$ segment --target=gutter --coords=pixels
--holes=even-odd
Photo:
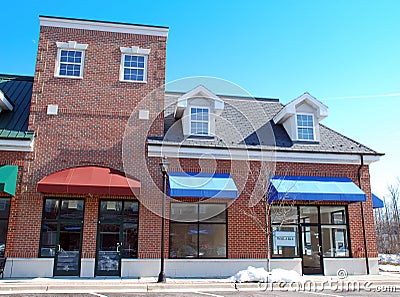
[[[29,152],[33,152],[34,148],[34,140],[33,138],[31,139],[0,139],[0,151],[12,151]]]
[[[361,200],[360,205],[361,209],[362,225],[363,230],[364,248],[365,252],[366,268],[366,272],[368,276],[370,274],[369,265],[368,251],[367,246],[366,231],[365,227],[364,210],[363,202]],[[360,154],[360,165],[358,169],[358,179],[360,190],[362,187],[362,183],[361,172],[362,168],[364,165],[364,158],[363,154]]]

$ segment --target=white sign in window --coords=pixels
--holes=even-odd
[[[273,232],[275,246],[288,247],[295,247],[297,246],[296,233],[295,231],[274,231],[274,234]]]

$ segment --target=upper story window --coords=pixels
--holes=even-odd
[[[209,135],[209,108],[191,107],[190,119],[191,127],[191,134],[194,135]]]
[[[83,74],[85,51],[87,48],[88,44],[79,44],[74,41],[65,42],[57,42],[58,52],[57,57],[56,70],[55,77],[83,78]]]
[[[297,125],[298,139],[301,140],[313,140],[315,139],[314,134],[314,120],[313,115],[309,114],[297,114]]]
[[[142,49],[137,46],[133,46],[129,48],[121,47],[121,54],[122,52],[120,71],[120,81],[141,82],[147,82],[147,76],[148,56],[150,52],[150,49]]]

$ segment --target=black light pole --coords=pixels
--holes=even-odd
[[[161,283],[166,282],[166,280],[164,268],[164,252],[165,244],[164,246],[165,224],[165,210],[166,188],[166,177],[168,173],[168,168],[170,163],[168,162],[166,157],[163,157],[162,160],[159,165],[163,176],[163,189],[162,210],[162,217],[161,238],[161,265],[160,272],[158,278],[158,282]]]

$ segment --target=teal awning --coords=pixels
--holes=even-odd
[[[344,201],[353,202],[366,201],[366,194],[355,184],[348,178],[326,177],[293,176],[292,176],[276,176],[271,179],[271,185],[269,201],[282,200],[303,200],[326,201]]]
[[[14,165],[5,165],[0,167],[0,191],[14,196],[15,194],[16,186],[18,171],[18,166]]]
[[[190,172],[171,172],[168,174],[169,180],[169,197],[185,197],[208,198],[225,198],[234,199],[238,198],[238,190],[232,178],[229,174],[194,173]]]

